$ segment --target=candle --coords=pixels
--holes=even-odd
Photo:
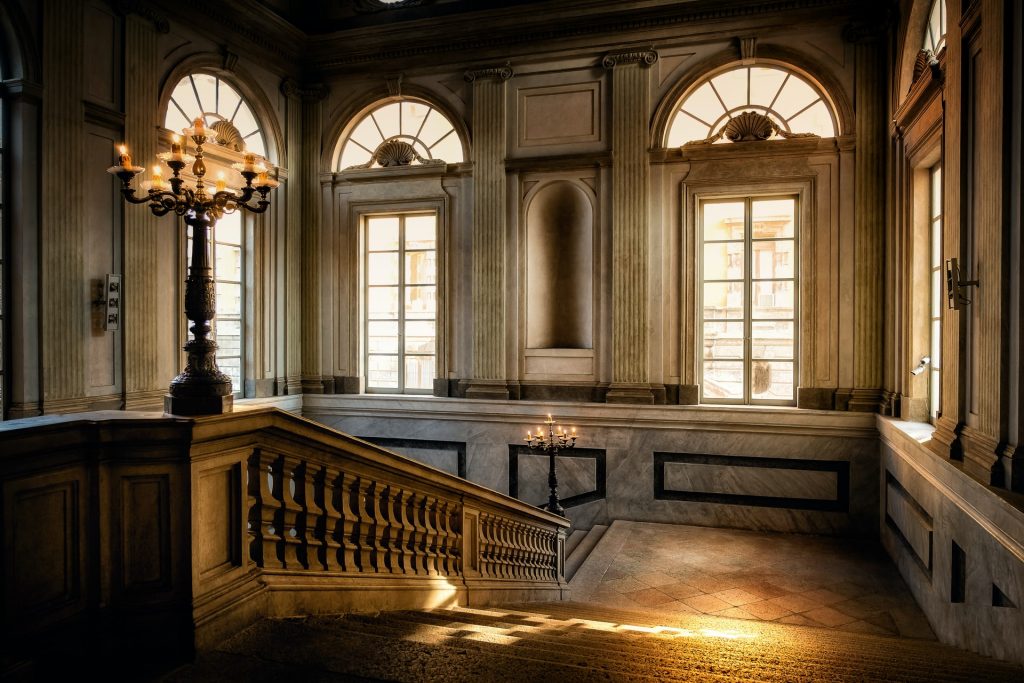
[[[193,122],[193,127],[196,135],[205,135],[205,129],[204,122],[202,117],[197,117]]]
[[[216,192],[221,192],[225,191],[226,187],[226,182],[224,172],[220,171],[217,175],[215,187],[216,187]]]
[[[247,171],[251,171],[255,165],[255,154],[251,153],[246,153],[243,158],[244,162],[244,169]]]
[[[162,175],[162,170],[161,166],[157,165],[152,168],[152,178],[151,189],[157,191],[162,191],[165,187]]]
[[[172,142],[171,146],[172,158],[177,161],[182,160],[182,154],[181,137],[175,133],[172,137]]]
[[[131,158],[127,151],[127,146],[122,144],[118,146],[119,154],[119,159],[118,164],[122,167],[131,167]]]

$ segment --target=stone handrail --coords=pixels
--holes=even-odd
[[[0,426],[0,482],[3,486],[5,634],[29,649],[34,635],[71,623],[112,625],[129,636],[138,653],[157,643],[165,649],[170,632],[183,649],[207,647],[262,617],[563,598],[566,593],[563,571],[566,519],[280,410],[264,408],[195,419],[116,412],[16,421]]]

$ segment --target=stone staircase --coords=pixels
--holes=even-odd
[[[703,615],[674,615],[620,610],[583,603],[562,602],[487,608],[460,608],[263,620],[165,678],[169,681],[245,680],[250,681],[311,680],[320,681],[596,681],[905,681],[931,683],[942,681],[1024,681],[1024,669],[926,640],[882,636],[768,622],[734,620]]]
[[[604,525],[596,525],[589,530],[575,529],[566,540],[565,547],[565,564],[564,575],[566,580],[570,581],[594,549],[609,527]]]

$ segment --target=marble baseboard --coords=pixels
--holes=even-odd
[[[880,526],[882,541],[941,642],[1024,664],[1024,641],[1018,635],[1024,631],[1024,510],[1012,495],[989,487],[970,476],[961,463],[936,455],[929,446],[933,431],[928,424],[902,422],[878,417],[881,444],[884,523]]]

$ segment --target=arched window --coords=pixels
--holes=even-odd
[[[933,0],[928,19],[928,23],[925,32],[922,49],[928,50],[934,54],[938,54],[945,46],[946,24],[946,9],[944,0]]]
[[[5,308],[8,304],[9,297],[5,291],[6,275],[6,238],[4,202],[5,192],[0,184],[0,420],[5,419],[7,403],[7,355],[9,346],[6,334],[6,321]],[[6,171],[5,167],[6,158],[3,134],[6,113],[4,100],[0,96],[0,168],[5,172],[0,175],[0,179],[6,178]]]
[[[192,125],[192,121],[202,115],[205,124],[217,131],[217,142],[238,151],[248,151],[262,156],[266,156],[266,147],[263,133],[251,107],[232,86],[215,75],[204,73],[193,73],[181,79],[172,92],[164,123],[165,128],[177,132]]]
[[[403,166],[416,163],[423,164],[444,162],[457,163],[464,160],[462,142],[454,126],[442,112],[425,101],[409,98],[378,104],[357,120],[341,143],[338,170],[359,167]]]
[[[216,290],[216,312],[212,325],[214,337],[218,345],[216,356],[219,369],[231,378],[233,391],[238,396],[243,396],[245,383],[246,331],[249,327],[246,318],[248,292],[245,283],[251,281],[246,272],[249,262],[246,236],[251,226],[252,215],[236,212],[223,215],[211,229],[210,239],[213,274]],[[204,73],[192,73],[179,81],[172,92],[164,122],[166,128],[177,133],[201,116],[207,126],[216,132],[215,144],[208,143],[203,147],[214,165],[228,167],[240,152],[250,152],[264,157],[266,150],[264,132],[251,107],[233,86],[215,75]],[[191,256],[191,231],[186,227],[186,260]]]
[[[724,142],[736,138],[725,129],[732,121],[734,126],[749,120],[757,129],[741,139],[764,139],[812,134],[822,137],[835,137],[837,128],[835,115],[824,94],[804,77],[780,65],[738,66],[718,73],[700,82],[683,97],[668,127],[666,146],[677,147],[693,141]],[[761,116],[744,117],[747,112],[753,112]]]

